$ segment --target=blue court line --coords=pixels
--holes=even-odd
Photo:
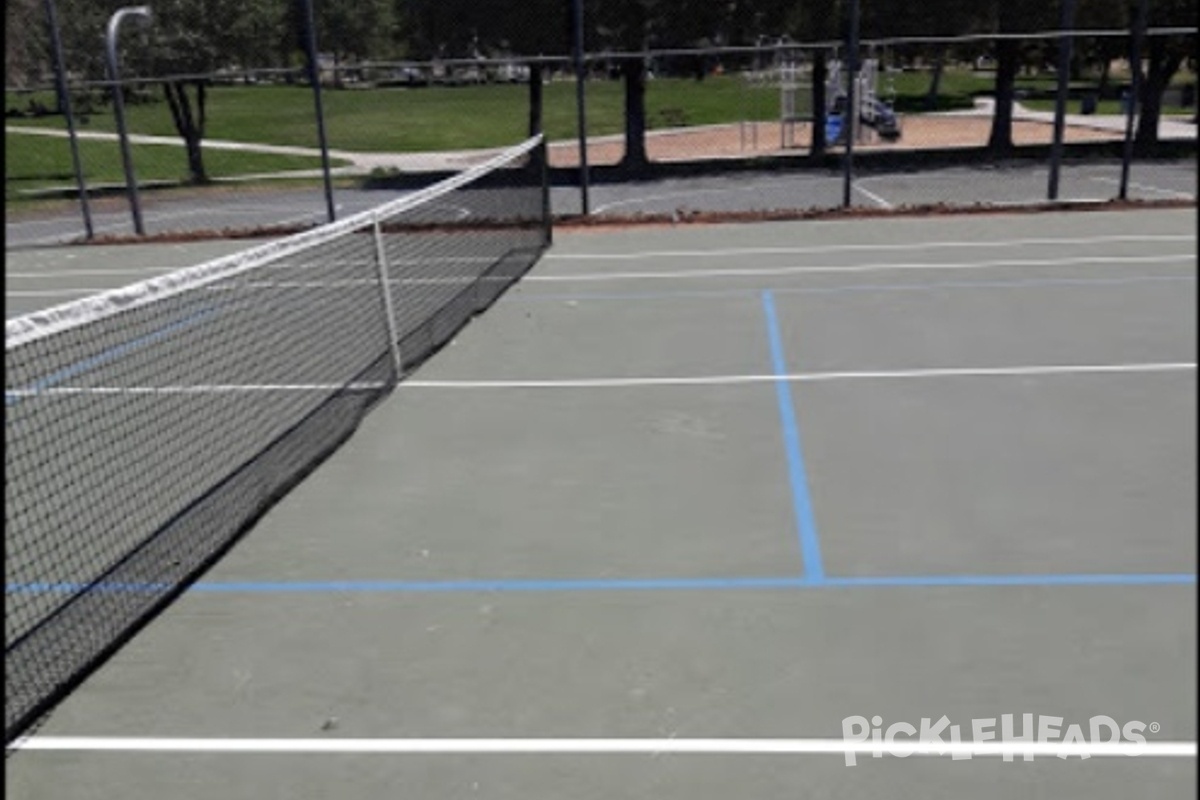
[[[761,297],[766,323],[773,373],[780,378],[775,381],[776,394],[783,434],[794,513],[804,564],[804,574],[807,579],[820,582],[824,577],[824,570],[803,457],[800,437],[790,385],[784,377],[788,374],[773,296],[769,290],[762,292]]]
[[[158,342],[181,330],[188,328],[214,315],[217,310],[212,308],[203,310],[142,336],[105,350],[93,356],[74,363],[17,390],[19,394],[6,391],[5,398],[7,406],[15,405],[33,393],[39,392],[57,385],[69,379],[121,358],[128,354]]]
[[[313,594],[336,593],[504,593],[697,590],[985,587],[1140,586],[1173,585],[1197,585],[1197,575],[1192,573],[1048,573],[1044,574],[965,574],[894,576],[805,577],[791,576],[769,577],[745,577],[610,579],[497,579],[424,581],[380,580],[300,581],[236,581],[198,582],[189,588],[190,592],[205,594]],[[87,588],[85,584],[58,583],[6,585],[7,595],[72,594]],[[167,583],[115,583],[93,587],[93,591],[116,593],[160,593],[173,587]]]
[[[832,587],[963,587],[1109,585],[1196,585],[1197,575],[1192,573],[1052,573],[1048,574],[1002,574],[883,576],[868,576],[825,578],[824,585]]]
[[[1143,283],[1196,282],[1197,276],[1158,275],[1152,276],[1098,278],[1040,278],[982,281],[937,281],[899,284],[860,284],[825,287],[772,287],[766,290],[776,294],[832,294],[862,292],[912,292],[951,289],[1004,289],[1064,286],[1119,286]],[[710,290],[653,291],[649,292],[584,292],[553,294],[528,294],[514,295],[514,299],[523,302],[613,301],[722,298],[743,297],[761,293],[761,289],[716,289]]]

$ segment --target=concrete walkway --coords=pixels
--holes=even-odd
[[[408,172],[459,170],[484,161],[503,151],[503,147],[483,149],[427,153],[361,152],[332,149],[328,151],[330,159],[351,162],[348,166],[339,167],[332,170],[333,175],[364,175],[377,168],[393,168]],[[320,148],[231,141],[205,138],[202,147],[212,150],[228,150],[280,155],[302,156],[320,158]],[[128,139],[134,144],[183,147],[181,137],[131,134]],[[19,126],[6,126],[6,135],[18,134],[67,138],[67,132],[59,129]],[[78,139],[97,141],[118,141],[117,133],[87,131],[77,133]],[[270,173],[269,177],[298,177],[321,174],[320,169]],[[265,176],[243,176],[247,179]]]
[[[1067,126],[1113,131],[1124,133],[1127,118],[1122,115],[1085,115],[1067,113],[1064,118]],[[1197,125],[1185,118],[1162,116],[1159,122],[1159,140],[1180,140],[1195,139],[1197,135]],[[1019,103],[1014,103],[1013,119],[1040,122],[1053,124],[1055,116],[1054,111],[1041,111],[1030,109]],[[948,115],[971,116],[993,116],[995,103],[994,98],[975,98],[975,109],[947,113]]]

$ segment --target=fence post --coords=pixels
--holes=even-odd
[[[73,112],[66,80],[66,71],[56,10],[54,0],[44,0],[50,33],[56,86],[60,107],[65,117],[74,172],[79,193],[81,211],[87,240],[93,239],[94,233],[85,178],[80,156]]]
[[[843,162],[843,208],[849,208],[852,202],[851,197],[853,181],[853,145],[857,129],[858,108],[855,88],[858,76],[859,18],[859,0],[852,0],[848,5],[849,21],[847,32],[847,46],[846,83],[846,107],[843,113],[841,132],[845,139]]]
[[[589,174],[587,157],[586,128],[585,76],[584,53],[584,32],[582,0],[573,0],[572,4],[573,14],[574,64],[576,76],[576,98],[580,167],[580,182],[582,215],[586,217],[589,213]]]
[[[1134,147],[1134,124],[1137,113],[1140,93],[1141,55],[1144,34],[1147,22],[1147,0],[1140,0],[1132,32],[1130,56],[1131,79],[1130,94],[1125,108],[1126,120],[1121,174],[1118,197],[1121,201],[1128,199],[1128,186]]]
[[[529,122],[529,137],[535,136],[543,132],[543,89],[542,66],[540,62],[529,62],[529,97],[530,101]]]
[[[1048,199],[1053,202],[1057,200],[1059,195],[1059,182],[1065,130],[1065,120],[1069,86],[1071,55],[1073,36],[1070,30],[1073,23],[1075,0],[1061,0],[1061,13],[1058,68],[1056,100],[1048,191]]]
[[[313,4],[312,0],[297,0],[303,5],[305,32],[305,43],[310,83],[313,91],[324,186],[324,191],[328,222],[332,222],[336,219],[332,188],[330,167],[321,93]]]
[[[533,151],[538,162],[539,177],[542,194],[543,234],[544,246],[548,247],[551,242],[551,217],[549,193],[549,155],[548,144],[543,129],[543,75],[541,62],[531,62],[529,66],[530,74],[530,136],[542,136],[539,146]]]

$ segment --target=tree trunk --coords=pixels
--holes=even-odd
[[[202,140],[205,111],[205,89],[203,83],[197,83],[198,114],[199,122],[192,112],[191,104],[183,83],[176,81],[164,82],[164,90],[176,129],[184,141],[188,166],[189,183],[202,184],[208,181],[204,168],[201,144]]]
[[[938,98],[940,94],[940,86],[944,72],[946,45],[937,45],[934,60],[934,67],[928,91],[925,100],[925,106],[927,111],[936,111],[938,104]]]
[[[1011,39],[1002,39],[997,42],[997,63],[993,121],[988,146],[994,153],[1007,153],[1013,148],[1012,127],[1015,80],[1019,64],[1018,41]]]
[[[1141,84],[1139,101],[1140,107],[1135,142],[1139,149],[1151,148],[1158,143],[1158,130],[1161,113],[1163,95],[1169,84],[1171,78],[1178,69],[1183,60],[1180,56],[1167,54],[1164,40],[1160,37],[1149,38],[1148,73]]]
[[[634,173],[645,170],[648,162],[646,151],[645,66],[641,59],[630,59],[622,62],[621,70],[624,78],[625,88],[625,151],[623,166],[628,170]]]
[[[1097,88],[1097,93],[1098,99],[1104,99],[1107,91],[1110,80],[1111,62],[1110,54],[1106,51],[1102,51],[1102,59],[1101,72]]]
[[[825,135],[827,98],[826,93],[826,85],[828,78],[827,55],[826,50],[816,50],[813,57],[812,99],[813,111],[811,155],[819,157],[824,154],[827,146]]]

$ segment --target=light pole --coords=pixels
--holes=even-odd
[[[108,23],[106,37],[108,67],[112,87],[115,113],[126,181],[134,224],[135,232],[140,236],[145,234],[125,119],[123,94],[120,82],[117,55],[117,36],[121,21],[127,16],[137,16],[149,21],[152,15],[149,6],[138,6],[121,8],[113,14]]]

